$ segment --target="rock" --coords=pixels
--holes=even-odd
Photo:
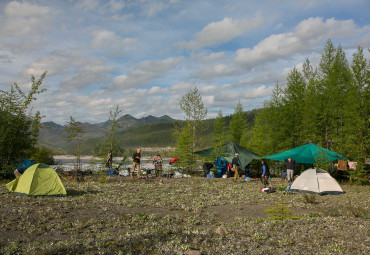
[[[200,255],[201,254],[200,251],[196,250],[188,250],[184,252],[184,255]]]
[[[217,234],[221,235],[225,235],[226,234],[226,230],[222,227],[218,227],[215,232]]]

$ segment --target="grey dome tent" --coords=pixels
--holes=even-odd
[[[295,179],[290,188],[290,191],[295,192],[301,192],[312,193],[321,195],[328,194],[340,194],[344,193],[342,189],[338,183],[330,174],[323,170],[318,168],[310,169],[303,171],[300,176]]]

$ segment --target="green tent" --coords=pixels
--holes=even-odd
[[[236,143],[232,142],[228,142],[223,145],[223,147],[224,155],[222,155],[230,164],[235,155],[235,153],[238,153],[239,160],[242,168],[244,169],[253,159],[261,159],[261,156],[247,149]],[[213,148],[208,148],[210,149],[207,149],[195,152],[195,154],[206,157],[210,158],[213,150]]]
[[[292,158],[298,163],[307,164],[313,164],[319,162],[331,162],[338,159],[344,159],[346,157],[336,152],[331,151],[308,142],[308,144],[297,147],[283,152],[271,155],[265,157],[263,158],[270,159],[280,161],[285,161],[285,159]]]
[[[45,164],[35,164],[30,167],[26,169],[24,173],[18,178],[7,184],[6,185],[9,191],[13,192],[19,195],[26,196],[64,196],[67,194],[63,184],[54,169]]]

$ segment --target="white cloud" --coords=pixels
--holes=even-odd
[[[263,85],[262,86],[255,88],[250,89],[245,91],[243,94],[243,98],[246,99],[250,99],[261,98],[266,97],[271,95],[273,90],[273,86],[265,87],[267,86]]]
[[[176,94],[185,95],[187,92],[195,87],[195,85],[191,83],[183,82],[179,82],[181,83],[176,83],[170,86],[168,90],[170,94]]]
[[[40,48],[47,40],[48,33],[50,32],[54,19],[58,13],[54,10],[48,7],[29,3],[27,2],[19,2],[13,1],[8,3],[5,7],[2,16],[0,13],[0,42],[2,42],[2,48],[9,50],[14,53],[18,53],[26,51],[31,51]]]
[[[143,5],[143,11],[145,15],[145,16],[149,17],[153,17],[160,13],[165,9],[167,8],[167,4],[165,4],[162,2],[150,2],[149,4]]]
[[[126,74],[121,75],[114,78],[112,83],[106,88],[110,89],[126,89],[135,87],[140,86],[146,86],[155,80],[164,76],[168,73],[169,70],[175,68],[180,61],[181,61],[182,57],[176,58],[168,58],[164,60],[143,61],[137,65],[135,69]]]
[[[243,34],[249,30],[256,28],[262,24],[262,17],[259,15],[252,20],[247,19],[243,20],[235,20],[231,18],[226,17],[221,21],[211,23],[205,27],[193,37],[196,39],[187,41],[182,41],[175,44],[178,48],[191,49],[199,49],[204,47],[213,46],[228,42],[234,38]]]
[[[352,20],[339,21],[332,18],[325,21],[321,18],[309,18],[299,23],[296,27],[294,31],[281,34],[273,34],[262,41],[252,48],[247,48],[239,49],[236,53],[236,61],[250,67],[266,62],[273,61],[282,58],[290,57],[294,54],[308,52],[312,50],[312,48],[320,44],[324,41],[330,38],[346,38],[360,32]]]
[[[90,60],[86,60],[85,64],[80,67],[73,75],[66,78],[61,81],[60,86],[60,91],[73,91],[80,90],[88,86],[99,83],[105,81],[109,78],[109,72],[113,70],[113,68],[109,66],[105,66],[100,60],[88,59]]]
[[[12,36],[10,37],[20,36],[31,35],[35,33],[45,32],[49,30],[51,21],[56,13],[57,12],[48,7],[31,4],[27,2],[19,2],[13,1],[6,5],[4,11],[4,16],[1,20],[0,33],[3,36]]]
[[[147,95],[156,95],[164,93],[165,88],[164,90],[163,88],[156,86],[154,86],[150,88],[147,93],[149,94]]]
[[[70,67],[74,65],[73,63],[76,57],[80,57],[75,55],[77,53],[66,51],[56,51],[47,56],[42,58],[35,61],[30,64],[28,68],[23,71],[23,75],[28,77],[31,75],[40,76],[43,72],[47,71],[49,76],[67,73]]]
[[[93,36],[94,36],[92,43],[92,47],[96,49],[102,48],[103,49],[107,49],[116,54],[124,54],[132,50],[136,44],[138,40],[131,38],[124,38],[124,39],[118,36],[114,32],[107,30],[101,30],[93,32]]]
[[[85,11],[98,10],[99,8],[100,3],[99,0],[78,0],[75,6],[77,9],[81,9]]]
[[[218,64],[209,64],[199,71],[192,74],[191,73],[191,77],[207,80],[211,79],[215,77],[225,76],[229,76],[237,74],[237,71],[234,65]]]
[[[125,3],[124,1],[116,0],[111,0],[106,4],[110,7],[111,11],[113,11],[117,12],[121,10],[125,7]]]

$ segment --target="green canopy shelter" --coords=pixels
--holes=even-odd
[[[64,196],[67,194],[63,184],[54,169],[45,164],[34,164],[25,170],[25,172],[18,178],[7,184],[6,185],[9,191],[13,192],[18,195],[25,196]]]
[[[263,158],[270,159],[280,161],[285,161],[285,159],[292,158],[298,163],[305,164],[313,164],[319,162],[331,162],[335,160],[342,159],[346,159],[344,156],[336,152],[334,152],[318,146],[312,143],[308,143],[308,144],[297,147],[283,152],[271,155],[265,157]]]
[[[236,153],[238,153],[239,160],[242,168],[244,169],[252,160],[257,159],[261,159],[261,156],[249,150],[234,142],[228,142],[223,145],[223,149],[224,153],[222,156],[229,162],[231,162]],[[212,155],[213,148],[208,148],[210,149],[207,149],[195,152],[195,154],[206,157],[210,158]]]

